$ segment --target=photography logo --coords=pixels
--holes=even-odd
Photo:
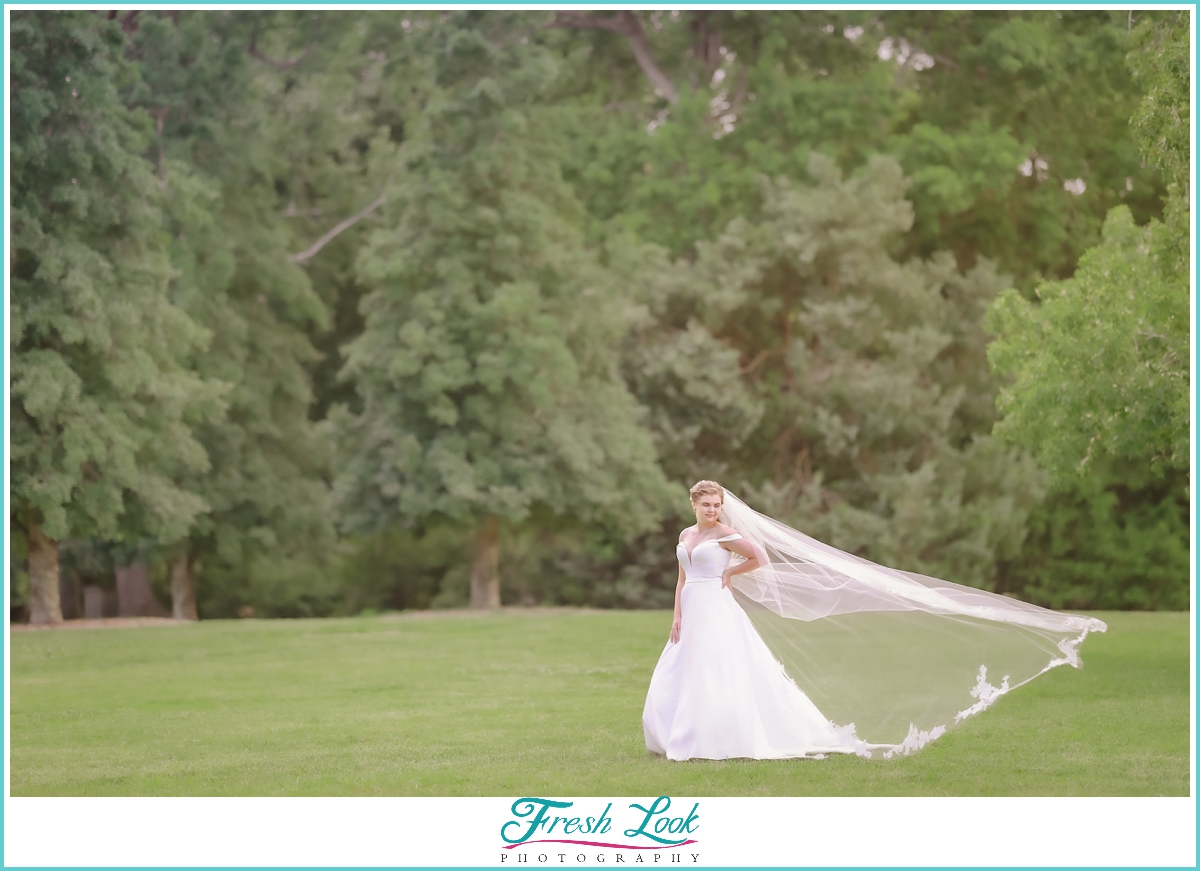
[[[699,803],[695,802],[687,813],[672,813],[672,799],[667,796],[660,796],[645,806],[635,802],[618,815],[629,824],[623,829],[612,820],[613,802],[609,801],[601,811],[577,810],[574,802],[532,797],[519,798],[511,806],[511,818],[501,825],[502,864],[566,864],[570,855],[573,864],[595,863],[600,864],[694,864],[699,862],[699,854],[680,850],[699,843],[695,836],[699,827]],[[575,849],[557,853],[554,848],[539,845],[568,845]]]

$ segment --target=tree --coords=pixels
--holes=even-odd
[[[1025,547],[1001,563],[998,589],[1019,595],[1022,599],[1055,609],[1089,609],[1188,610],[1190,593],[1188,470],[1169,470],[1159,477],[1144,466],[1130,468],[1128,464],[1099,457],[1085,476],[1074,476],[1061,484],[1031,513]]]
[[[259,67],[256,83],[263,112],[265,151],[271,155],[271,170],[286,219],[299,242],[295,254],[310,252],[318,241],[329,240],[302,264],[307,277],[329,314],[329,329],[310,330],[310,337],[320,357],[307,366],[315,394],[309,417],[322,421],[332,406],[341,402],[358,411],[354,384],[337,376],[345,362],[341,348],[363,331],[359,303],[364,290],[356,279],[354,263],[370,232],[378,226],[384,191],[396,164],[396,150],[420,109],[427,58],[414,48],[424,44],[422,33],[436,21],[440,13],[407,12],[402,15],[332,12],[317,34],[307,30],[319,23],[306,10],[293,22],[275,13],[261,14],[255,43],[279,57],[298,57],[308,51],[302,62],[281,71],[266,63]]]
[[[743,382],[764,407],[762,419],[729,455],[728,484],[771,513],[838,547],[884,563],[985,588],[995,584],[997,561],[1020,550],[1027,515],[1042,495],[1039,475],[1028,458],[988,437],[994,389],[983,354],[982,311],[1008,280],[984,260],[963,274],[946,252],[927,260],[897,258],[893,245],[914,219],[902,171],[892,158],[875,158],[857,175],[845,179],[830,159],[812,155],[810,184],[763,180],[763,213],[757,221],[734,220],[715,242],[700,244],[686,283],[695,295],[689,316],[739,357]]]
[[[1084,255],[1072,279],[1040,284],[1035,304],[1010,291],[1002,296],[989,313],[989,326],[998,336],[987,352],[994,369],[1013,378],[999,400],[1004,417],[995,430],[1003,437],[1028,446],[1061,484],[1103,456],[1145,463],[1155,469],[1186,468],[1190,462],[1189,295],[1190,266],[1187,191],[1189,168],[1189,47],[1185,21],[1145,21],[1137,27],[1131,64],[1147,85],[1147,93],[1132,122],[1143,154],[1161,166],[1169,187],[1165,218],[1137,227],[1127,207],[1113,208],[1105,222],[1102,242]]]
[[[897,157],[910,179],[915,222],[903,238],[908,252],[924,257],[948,249],[964,269],[981,256],[993,261],[1027,293],[1040,277],[1066,278],[1082,252],[1097,240],[1104,214],[1116,204],[1128,204],[1141,222],[1158,213],[1161,186],[1153,171],[1142,167],[1125,125],[1143,89],[1121,61],[1128,48],[1126,14],[1114,11],[698,11],[636,13],[656,65],[674,83],[675,102],[659,97],[622,33],[613,27],[567,30],[587,59],[571,82],[570,96],[591,106],[591,115],[577,136],[567,171],[592,215],[633,231],[675,253],[690,253],[697,239],[712,240],[736,216],[751,218],[763,206],[756,176],[803,178],[810,151],[826,154],[848,173],[879,152]],[[557,23],[576,28],[584,21],[608,21],[609,13],[574,13]]]
[[[921,90],[890,149],[915,181],[911,196],[916,207],[914,251],[925,256],[934,249],[951,250],[965,267],[980,255],[995,260],[1027,296],[1039,280],[1069,277],[1081,253],[1097,241],[1105,213],[1118,204],[1129,206],[1142,221],[1159,212],[1162,187],[1155,173],[1139,160],[1136,145],[1128,135],[1127,120],[1143,91],[1122,60],[1129,47],[1126,10],[1026,11],[978,10],[935,14],[900,11],[885,17],[892,62],[905,82]]]
[[[277,185],[290,180],[291,167],[277,156],[281,131],[261,105],[259,75],[275,78],[276,68],[261,51],[277,47],[260,34],[261,20],[218,12],[143,13],[129,36],[128,53],[141,73],[126,98],[156,119],[157,170],[165,199],[174,273],[172,299],[212,333],[212,343],[187,357],[194,372],[230,386],[226,414],[197,426],[196,434],[210,462],[203,475],[185,475],[179,483],[202,495],[210,509],[179,539],[160,542],[168,552],[175,618],[198,618],[195,567],[202,564],[211,580],[230,575],[254,582],[257,576],[277,573],[271,566],[302,553],[310,563],[323,564],[334,542],[328,483],[329,443],[317,423],[308,418],[313,395],[308,367],[317,357],[308,334],[328,327],[328,313],[300,265],[290,257],[302,244],[287,215]]]
[[[393,520],[410,523],[438,515],[477,525],[471,582],[472,607],[498,606],[499,520],[520,520],[538,507],[588,518],[614,515],[636,530],[652,522],[668,492],[651,443],[639,427],[637,406],[618,375],[615,348],[625,328],[621,292],[582,242],[580,206],[561,177],[551,111],[541,102],[557,73],[552,59],[521,15],[454,13],[427,35],[433,86],[419,126],[402,148],[403,164],[388,197],[387,227],[374,233],[359,262],[359,280],[370,289],[363,303],[365,332],[348,347],[345,375],[354,379],[364,408],[360,415],[341,414],[340,441],[352,447],[338,486],[348,526],[365,530]]]
[[[121,104],[117,90],[137,75],[121,58],[124,38],[118,24],[81,12],[20,12],[12,21],[12,172],[11,349],[12,368],[11,479],[13,516],[26,532],[29,548],[31,622],[52,622],[62,618],[58,600],[57,541],[68,534],[119,537],[123,526],[170,539],[182,536],[206,506],[199,494],[178,484],[179,477],[204,471],[209,461],[192,428],[220,413],[223,386],[187,370],[183,358],[206,345],[207,333],[169,299],[170,262],[161,223],[161,198],[151,165],[137,154],[147,142],[148,117]]]

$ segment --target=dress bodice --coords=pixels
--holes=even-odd
[[[719,579],[731,560],[731,553],[719,546],[719,542],[733,541],[743,537],[738,533],[719,538],[706,540],[696,545],[690,555],[682,541],[677,546],[677,557],[684,570],[686,581]]]

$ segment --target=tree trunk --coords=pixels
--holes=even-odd
[[[174,557],[170,564],[170,575],[172,598],[172,609],[174,620],[198,621],[194,579],[191,553],[185,552]]]
[[[35,624],[46,624],[62,622],[62,616],[60,603],[58,542],[45,536],[37,523],[31,522],[28,528],[29,549],[28,560],[30,583],[30,623]]]
[[[471,609],[488,609],[500,607],[500,588],[498,572],[499,547],[498,536],[498,516],[489,515],[484,518],[476,535],[474,559],[471,570],[471,582],[470,605]]]

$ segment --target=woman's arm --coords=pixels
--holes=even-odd
[[[732,576],[748,572],[760,567],[766,563],[765,554],[760,552],[760,548],[745,539],[738,539],[733,541],[721,542],[721,546],[746,558],[745,561],[736,566],[727,567],[722,575],[722,588],[730,586]]]
[[[679,567],[675,598],[673,622],[670,634],[670,639],[671,643],[678,643],[681,629],[681,597],[683,588],[685,581],[685,574],[682,564]]]

